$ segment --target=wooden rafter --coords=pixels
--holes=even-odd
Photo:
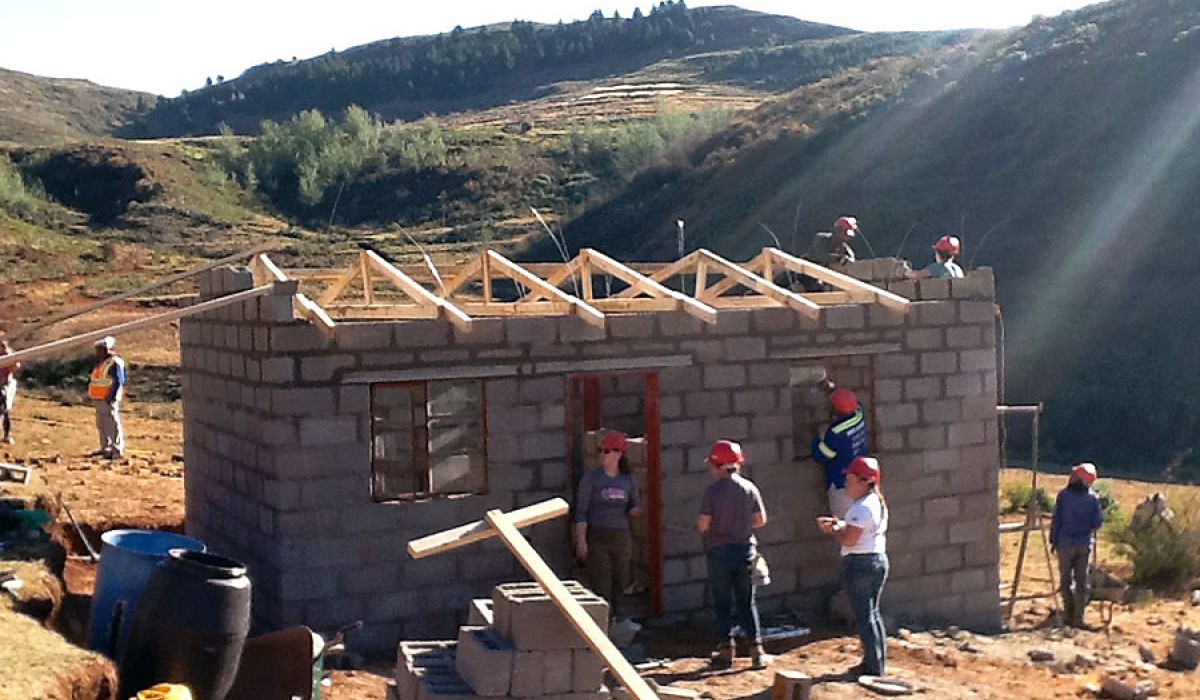
[[[369,271],[373,269],[402,290],[420,306],[436,309],[439,316],[443,316],[461,330],[467,331],[471,330],[471,317],[449,301],[434,294],[385,260],[373,251],[363,251],[361,259],[364,277],[369,278]],[[372,305],[373,297],[366,297],[367,305]]]
[[[812,319],[818,318],[820,314],[820,306],[798,294],[785,289],[762,277],[705,249],[698,249],[697,254],[708,266],[722,272],[728,279],[736,279],[738,283],[764,296],[779,302],[799,312]]]
[[[763,250],[776,263],[790,270],[816,278],[829,283],[841,290],[854,294],[870,295],[870,299],[887,307],[906,314],[911,307],[910,301],[906,298],[831,269],[791,255],[775,248],[767,248]]]
[[[628,266],[598,251],[591,249],[585,249],[589,266],[610,274],[628,284],[630,288],[652,297],[660,297],[674,300],[675,306],[709,324],[716,322],[716,310],[709,305],[680,292],[667,288],[652,278],[637,272]]]
[[[593,326],[604,327],[604,314],[600,311],[577,297],[567,294],[540,277],[534,275],[495,251],[488,250],[481,254],[487,257],[491,266],[504,272],[507,276],[529,288],[545,294],[548,298],[570,304],[572,312],[579,316],[586,322]]]
[[[293,308],[298,315],[312,322],[319,327],[326,336],[331,338],[335,335],[336,324],[326,311],[302,293],[297,292],[293,297]],[[256,284],[263,284],[273,282],[286,282],[292,279],[271,260],[266,253],[260,253],[251,260],[251,269]]]

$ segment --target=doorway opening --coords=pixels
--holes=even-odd
[[[615,429],[628,437],[627,459],[640,489],[643,513],[631,521],[633,548],[630,577],[631,583],[625,593],[622,607],[636,617],[646,614],[658,614],[664,611],[663,592],[662,489],[659,396],[659,376],[657,371],[632,371],[626,372],[574,374],[567,378],[567,451],[571,502],[574,503],[577,485],[585,470],[599,466],[599,447],[604,435]]]

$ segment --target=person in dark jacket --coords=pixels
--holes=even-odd
[[[1092,487],[1097,477],[1096,467],[1090,463],[1081,463],[1072,468],[1067,486],[1057,496],[1051,524],[1050,543],[1058,558],[1061,581],[1061,589],[1067,624],[1085,629],[1084,616],[1089,597],[1088,580],[1088,568],[1096,533],[1103,524],[1103,508],[1098,496]]]
[[[844,514],[853,502],[846,492],[846,473],[851,462],[857,457],[868,453],[868,432],[864,412],[855,394],[848,389],[840,388],[833,391],[829,398],[835,417],[822,438],[813,438],[811,455],[816,462],[824,467],[827,492],[831,514],[838,517]]]

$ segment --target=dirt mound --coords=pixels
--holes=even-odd
[[[49,195],[70,207],[89,215],[94,223],[108,223],[127,211],[132,202],[147,202],[162,192],[162,186],[156,182],[148,168],[123,149],[94,145],[86,145],[67,151],[52,154],[31,168]]]

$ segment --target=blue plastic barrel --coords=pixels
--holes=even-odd
[[[119,661],[132,625],[134,609],[158,563],[165,559],[172,548],[200,552],[206,551],[205,545],[199,540],[174,533],[146,530],[123,529],[106,532],[101,537],[103,546],[94,589],[88,639],[91,648]]]

